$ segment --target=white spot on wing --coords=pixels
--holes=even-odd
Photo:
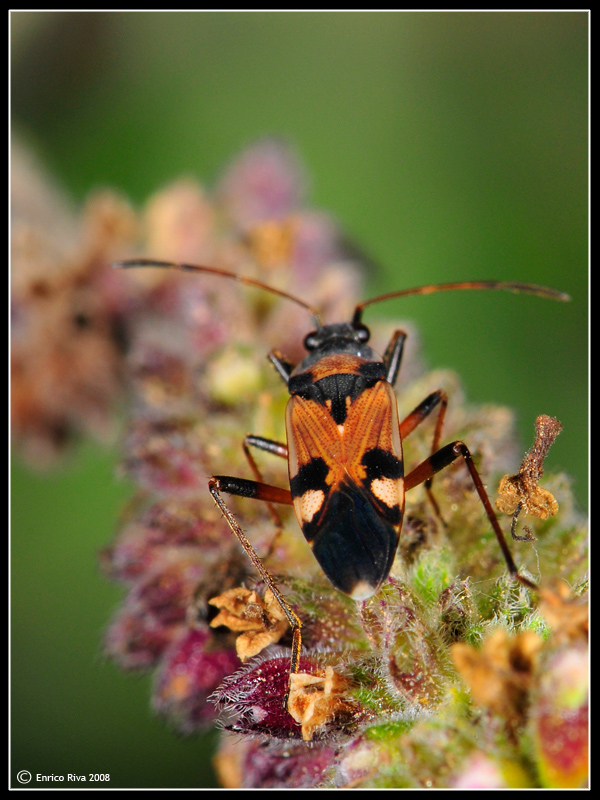
[[[307,490],[297,501],[299,506],[301,518],[303,522],[311,522],[314,516],[321,508],[325,498],[325,493],[321,490]]]
[[[401,497],[399,484],[397,479],[385,478],[372,479],[370,486],[370,490],[375,497],[389,508],[393,508],[394,506],[398,505]]]

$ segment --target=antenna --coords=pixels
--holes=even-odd
[[[544,298],[558,301],[567,302],[571,299],[569,295],[554,289],[540,285],[520,282],[488,281],[465,281],[458,282],[428,285],[386,293],[364,301],[356,306],[352,322],[353,326],[360,326],[364,308],[373,304],[404,296],[422,294],[430,294],[443,291],[466,290],[504,290],[516,293],[531,294]]]
[[[313,317],[317,328],[321,327],[320,313],[315,307],[284,291],[270,286],[255,279],[219,268],[200,265],[195,265],[141,258],[116,262],[112,264],[113,268],[123,269],[149,267],[173,269],[189,272],[199,272],[223,277],[264,290],[293,302],[307,310]]]

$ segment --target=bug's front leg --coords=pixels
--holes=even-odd
[[[290,377],[295,365],[293,364],[287,359],[277,350],[272,350],[267,357],[282,379],[287,387]]]
[[[393,335],[387,347],[383,357],[383,361],[386,368],[386,380],[393,386],[395,385],[401,365],[404,345],[407,335],[403,330],[396,330]]]
[[[509,572],[512,578],[516,580],[529,589],[537,590],[537,585],[524,576],[520,575],[507,544],[506,539],[494,511],[469,449],[462,441],[456,441],[443,447],[422,462],[405,477],[405,487],[407,491],[416,486],[429,480],[438,472],[451,464],[457,459],[462,457],[468,469],[478,494],[502,551]]]

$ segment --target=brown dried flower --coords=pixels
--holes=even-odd
[[[562,430],[563,426],[557,419],[542,414],[536,418],[534,444],[526,454],[516,475],[505,475],[500,481],[496,506],[500,512],[513,515],[511,530],[514,539],[525,541],[536,540],[533,534],[528,528],[526,536],[520,537],[515,534],[517,518],[521,512],[535,516],[544,520],[558,512],[558,504],[551,492],[537,485],[543,474],[543,463],[553,442]]]
[[[587,641],[589,629],[589,612],[587,598],[576,596],[564,581],[552,581],[549,585],[540,587],[540,603],[538,609],[539,614],[546,620],[552,632],[552,637],[554,641],[568,642]]]
[[[343,718],[346,722],[358,713],[359,705],[346,695],[350,685],[348,680],[335,671],[332,666],[327,666],[323,674],[317,674],[297,673],[290,675],[290,688],[288,704],[288,711],[296,721],[301,724],[302,738],[306,741],[310,741],[317,730],[332,720]]]
[[[236,652],[242,662],[258,654],[270,644],[277,643],[288,628],[288,622],[279,604],[270,590],[266,590],[264,600],[253,590],[240,587],[231,589],[209,600],[209,604],[220,609],[219,613],[210,623],[211,627],[225,626],[235,632],[241,632],[236,641]]]
[[[533,684],[534,672],[538,656],[543,643],[541,638],[532,631],[526,631],[510,636],[506,630],[500,628],[493,632],[484,642],[481,649],[461,642],[451,647],[452,660],[470,689],[475,702],[506,721],[512,730],[522,723],[529,701],[529,693]]]

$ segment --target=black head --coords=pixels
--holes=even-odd
[[[370,330],[362,324],[356,325],[352,323],[338,323],[320,326],[305,337],[304,344],[308,354],[298,367],[304,370],[326,355],[334,354],[348,354],[371,360],[378,358],[367,344],[370,337]]]
[[[368,343],[370,336],[370,332],[368,328],[362,324],[356,325],[349,323],[337,323],[322,326],[308,334],[304,340],[304,346],[307,351],[312,352],[317,350],[323,353],[329,350],[334,349],[339,350],[340,346],[344,351],[347,344],[353,348]]]

